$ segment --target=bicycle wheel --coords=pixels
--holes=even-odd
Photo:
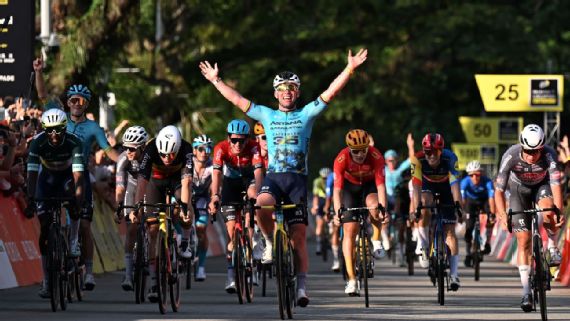
[[[296,301],[295,288],[296,290],[295,277],[294,265],[293,256],[293,252],[291,243],[288,239],[287,243],[287,247],[285,251],[285,263],[286,287],[286,310],[288,319],[292,319],[293,309],[297,302]]]
[[[480,270],[481,256],[482,256],[480,248],[480,239],[478,236],[478,229],[475,230],[475,235],[476,235],[473,242],[474,250],[473,252],[472,250],[472,255],[474,271],[474,277],[475,281],[479,281],[480,277]]]
[[[83,297],[83,283],[84,269],[84,265],[80,266],[78,262],[76,262],[74,268],[75,266],[75,273],[73,274],[74,280],[74,289],[77,300],[77,301],[81,302]]]
[[[59,242],[58,250],[59,254],[58,253],[59,273],[59,294],[60,306],[63,311],[65,311],[67,307],[67,291],[69,286],[67,281],[68,279],[66,262],[68,255],[67,244],[64,235],[60,232],[58,232]]]
[[[546,291],[546,273],[549,273],[548,269],[545,264],[545,259],[542,250],[542,240],[539,235],[533,235],[533,244],[534,276],[534,289],[535,295],[534,299],[536,300],[538,294],[538,301],[540,308],[541,317],[543,321],[547,321],[547,314]]]
[[[278,306],[280,318],[283,320],[285,319],[286,301],[286,271],[283,270],[284,264],[284,241],[282,233],[283,232],[277,231],[275,237],[275,255],[276,253],[275,262],[275,268],[279,306]]]
[[[193,268],[193,264],[191,260],[188,260],[184,259],[183,268],[185,272],[185,289],[187,290],[191,289],[192,281],[192,277],[194,277]]]
[[[361,234],[360,238],[361,244],[359,252],[360,258],[360,266],[361,268],[360,273],[362,278],[365,296],[365,307],[368,308],[369,306],[369,291],[368,286],[369,266],[371,256],[368,255],[369,249],[368,239],[366,234],[361,228]]]
[[[445,286],[445,272],[446,264],[444,255],[444,244],[442,238],[440,234],[437,241],[437,256],[436,273],[437,279],[438,297],[438,301],[440,305],[444,306]]]
[[[158,256],[157,260],[156,275],[158,295],[158,304],[161,315],[166,313],[167,298],[168,286],[168,260],[167,251],[164,234],[161,232],[159,232],[156,245]]]
[[[261,273],[262,289],[262,296],[265,297],[266,295],[267,274],[271,271],[267,264],[262,264],[260,261],[258,264],[259,267],[257,268],[260,269]]]
[[[170,301],[173,312],[177,312],[180,306],[180,280],[181,264],[176,247],[177,243],[173,238],[170,238],[169,244],[169,248],[170,270],[168,279],[168,283],[170,295]]]
[[[134,277],[133,279],[135,291],[135,300],[136,304],[144,303],[145,293],[145,283],[146,278],[145,273],[145,264],[144,257],[145,259],[144,248],[144,238],[141,232],[137,230],[137,237],[133,253],[134,253],[133,263],[134,267]]]
[[[59,304],[58,298],[59,292],[59,279],[60,275],[59,270],[59,266],[60,258],[58,257],[59,253],[58,250],[60,241],[58,236],[58,232],[56,227],[52,226],[49,230],[48,239],[48,256],[47,260],[48,280],[48,284],[50,296],[50,303],[52,311],[55,313]]]
[[[234,269],[234,278],[236,290],[237,297],[240,304],[244,304],[245,292],[245,267],[243,263],[243,246],[241,240],[241,235],[240,231],[236,229],[234,232],[233,244],[232,261]]]
[[[252,248],[248,237],[246,236],[243,241],[244,243],[244,258],[243,258],[245,265],[245,295],[248,303],[251,303],[253,301],[254,293],[253,283],[254,271],[254,264],[252,254]]]
[[[406,230],[406,256],[408,272],[408,275],[414,275],[414,271],[415,251],[415,246],[413,245],[412,236],[412,229],[408,227]]]

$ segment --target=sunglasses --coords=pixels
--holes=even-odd
[[[87,100],[82,97],[73,97],[69,99],[69,103],[70,102],[73,104],[84,105],[86,101]]]
[[[211,149],[210,147],[206,147],[200,146],[201,147],[197,147],[197,149],[200,153],[201,152],[211,153]]]
[[[62,134],[66,131],[66,127],[64,126],[57,126],[59,127],[46,128],[45,131],[47,134],[51,135],[55,134],[58,135]]]
[[[297,91],[298,89],[297,85],[284,83],[279,85],[274,89],[277,91]]]
[[[394,159],[388,159],[387,162],[390,163],[396,163],[396,160]]]
[[[174,153],[166,153],[168,154],[163,153],[159,153],[159,156],[162,158],[175,158],[176,154]]]
[[[538,154],[542,152],[542,149],[531,150],[523,149],[523,152],[528,155],[534,155]]]
[[[137,151],[138,150],[140,149],[137,147],[127,147],[127,149],[126,147],[127,151],[133,153]]]
[[[366,154],[368,150],[367,148],[363,149],[350,149],[350,153],[353,155],[359,155]]]
[[[234,144],[244,144],[245,140],[247,139],[245,138],[230,138],[231,143]]]
[[[262,140],[266,140],[266,135],[261,135],[257,136],[258,138]]]
[[[440,150],[436,149],[431,149],[427,150],[424,150],[424,154],[427,156],[438,155],[440,152]]]

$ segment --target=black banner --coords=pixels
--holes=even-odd
[[[530,106],[558,106],[559,102],[558,83],[558,79],[531,79],[531,97]]]
[[[29,0],[0,0],[0,96],[4,96],[8,95],[15,96],[26,95],[30,86],[29,81],[32,70],[33,50],[35,26],[35,1]]]

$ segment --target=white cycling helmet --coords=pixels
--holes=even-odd
[[[156,138],[156,142],[157,149],[159,153],[166,154],[177,153],[180,148],[182,140],[180,131],[174,126],[170,125],[160,130]]]
[[[145,144],[148,140],[149,136],[144,127],[140,126],[132,126],[127,129],[124,134],[122,138],[123,146],[128,147],[137,148]]]
[[[469,173],[477,172],[482,170],[480,162],[476,160],[473,160],[469,162],[466,167],[466,172]]]
[[[43,128],[48,128],[62,126],[66,126],[67,124],[67,116],[65,112],[63,110],[55,108],[52,108],[43,113],[42,118],[41,116],[41,121]]]
[[[212,144],[212,140],[207,135],[203,134],[201,134],[193,139],[193,143],[192,144],[194,148],[204,145],[211,146]]]
[[[530,150],[534,150],[543,148],[545,141],[545,136],[543,131],[541,127],[535,124],[530,124],[525,126],[523,130],[520,134],[519,140],[521,145],[524,149]]]
[[[322,178],[326,178],[330,173],[331,172],[330,168],[326,167],[324,167],[319,170],[319,174]]]
[[[273,81],[273,88],[276,89],[280,84],[287,83],[291,83],[295,84],[299,89],[301,84],[300,78],[297,75],[292,72],[288,71],[284,71],[275,76],[274,80]]]

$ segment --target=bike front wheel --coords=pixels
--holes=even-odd
[[[533,237],[533,250],[534,268],[535,270],[533,275],[534,279],[534,299],[538,298],[538,301],[542,320],[545,321],[547,320],[547,305],[546,298],[547,278],[549,274],[549,270],[542,250],[542,240],[538,234]]]
[[[157,242],[156,247],[158,255],[157,260],[156,275],[158,298],[158,302],[159,310],[162,315],[166,313],[167,300],[168,292],[168,259],[166,243],[165,237],[163,233],[159,233],[159,235],[157,238]]]

